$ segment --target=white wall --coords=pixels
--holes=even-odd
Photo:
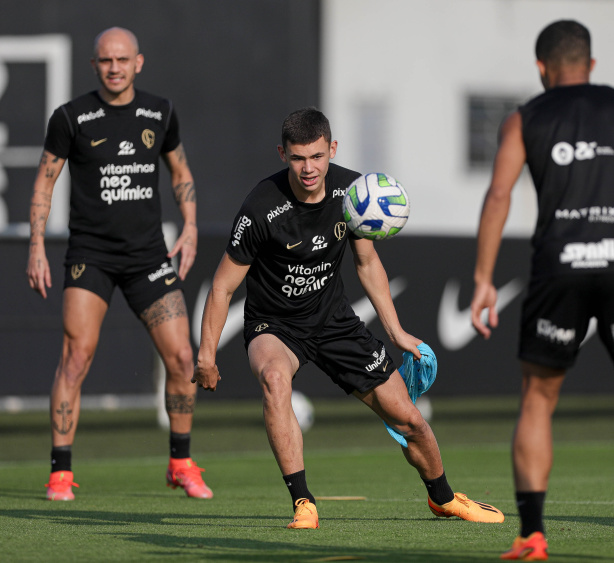
[[[598,83],[614,83],[614,39],[611,28],[614,17],[614,1],[595,0],[323,0],[322,89],[322,108],[331,121],[334,137],[340,141],[336,163],[365,172],[379,171],[391,174],[407,188],[412,204],[410,219],[403,234],[474,235],[484,194],[489,182],[489,170],[469,171],[466,155],[466,94],[510,95],[525,99],[542,91],[534,61],[534,42],[541,29],[557,19],[576,19],[588,27],[592,34],[593,54],[598,62],[591,81]],[[535,198],[529,175],[525,172],[515,188],[512,207],[505,234],[517,236],[530,236],[535,220]],[[371,135],[362,134],[366,123],[371,123]]]

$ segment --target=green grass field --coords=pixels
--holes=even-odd
[[[0,414],[0,561],[202,561],[251,562],[372,561],[459,562],[496,561],[518,532],[510,465],[509,442],[516,415],[517,398],[465,399],[433,399],[434,417],[431,423],[440,443],[447,475],[454,489],[498,506],[507,516],[500,526],[434,518],[426,506],[424,487],[378,419],[358,401],[350,398],[340,401],[315,401],[316,425],[304,436],[309,487],[316,496],[366,496],[366,501],[319,501],[320,530],[286,530],[291,514],[290,499],[268,446],[258,402],[201,401],[197,409],[191,454],[207,471],[204,477],[216,495],[210,500],[187,499],[182,491],[165,487],[168,434],[156,426],[154,411],[83,411],[72,460],[76,480],[80,485],[73,503],[46,502],[43,487],[49,472],[49,431],[46,413]],[[555,420],[555,465],[546,507],[546,522],[552,562],[613,561],[614,553],[614,397],[563,397]]]

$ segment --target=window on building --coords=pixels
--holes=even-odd
[[[518,108],[523,100],[514,96],[492,95],[468,95],[467,100],[468,128],[467,157],[470,170],[481,170],[492,167],[498,144],[498,135],[500,126],[505,117]]]

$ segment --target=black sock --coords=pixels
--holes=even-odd
[[[51,454],[51,472],[62,471],[71,471],[71,464],[72,456],[71,445],[66,446],[52,447]]]
[[[306,481],[305,470],[301,470],[301,471],[288,475],[283,476],[284,481],[292,497],[293,511],[296,507],[295,504],[298,499],[304,498],[308,499],[311,503],[316,504],[315,499],[307,487]]]
[[[444,472],[439,478],[431,480],[422,479],[427,489],[428,494],[432,501],[439,505],[447,503],[454,499],[454,494],[448,482],[444,470]]]
[[[190,458],[190,441],[191,433],[178,433],[170,432],[170,457],[175,459]]]
[[[543,516],[543,508],[545,500],[546,492],[516,492],[516,502],[521,522],[521,529],[520,534],[524,539],[535,532],[540,532],[544,533]]]

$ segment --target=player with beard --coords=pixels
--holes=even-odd
[[[117,27],[104,31],[96,38],[92,66],[100,82],[100,88],[66,103],[55,111],[50,120],[31,202],[31,238],[27,273],[30,286],[45,298],[51,285],[51,276],[44,245],[45,227],[50,211],[53,188],[67,160],[71,177],[69,240],[66,256],[63,302],[63,347],[51,394],[52,462],[46,497],[51,500],[73,500],[72,448],[80,412],[81,387],[90,367],[98,343],[101,327],[115,287],[119,287],[133,311],[141,319],[163,360],[166,370],[166,408],[170,421],[170,457],[167,473],[167,484],[182,487],[190,497],[209,498],[213,495],[202,479],[202,471],[190,457],[190,435],[197,388],[190,380],[193,369],[193,354],[189,338],[188,318],[181,283],[193,265],[197,246],[196,199],[193,179],[179,135],[178,119],[170,101],[136,89],[133,82],[145,63],[133,32]],[[161,225],[161,208],[158,180],[160,156],[169,168],[174,196],[184,221],[183,230],[169,253],[164,242]],[[171,258],[180,257],[177,271],[172,267]]]

